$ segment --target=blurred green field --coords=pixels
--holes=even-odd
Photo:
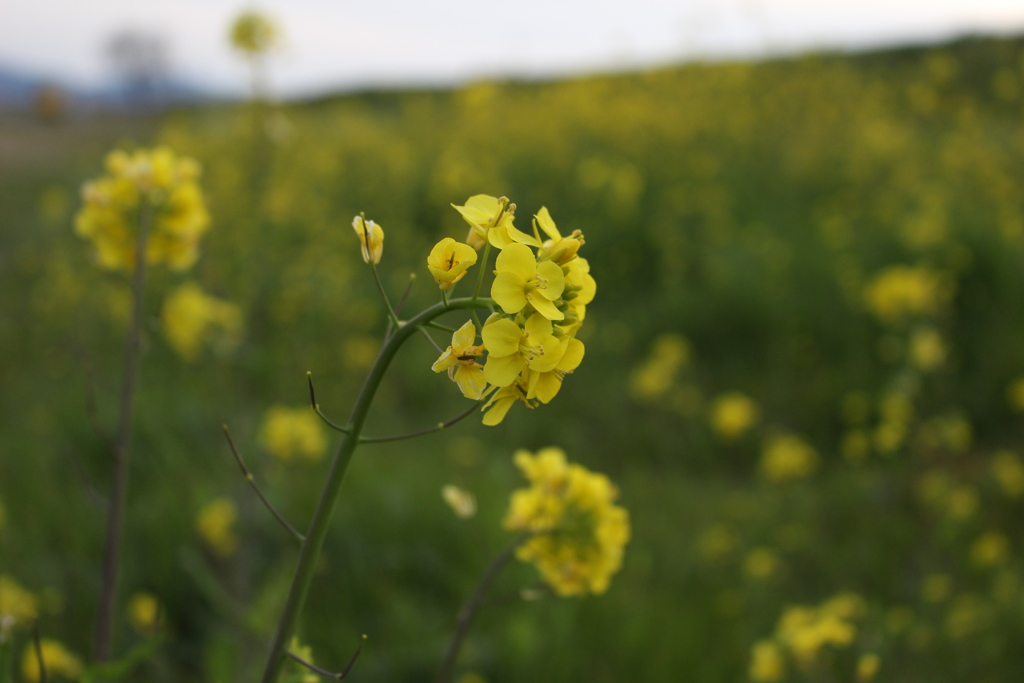
[[[121,603],[140,590],[155,594],[165,609],[170,637],[128,680],[245,682],[257,678],[295,565],[295,547],[246,487],[219,432],[226,421],[268,494],[300,529],[311,515],[328,463],[276,460],[260,442],[260,425],[272,405],[308,406],[305,372],[313,372],[322,409],[340,419],[349,411],[386,319],[348,223],[361,210],[387,231],[381,270],[394,297],[417,274],[407,311],[437,301],[424,258],[437,239],[465,236],[466,226],[450,205],[477,193],[508,196],[519,205],[520,227],[544,204],[564,232],[581,229],[598,290],[582,333],[588,356],[553,403],[488,429],[474,419],[420,440],[361,447],[348,475],[300,634],[321,663],[344,665],[363,632],[370,636],[352,681],[432,681],[459,606],[509,534],[500,528],[511,490],[523,485],[511,453],[553,445],[617,483],[634,528],[623,568],[603,597],[521,599],[538,575],[526,564],[505,571],[462,656],[463,681],[868,681],[876,654],[879,681],[1016,681],[1024,661],[1024,430],[1024,76],[1024,39],[984,40],[860,55],[818,55],[759,63],[702,64],[545,83],[477,83],[454,91],[370,92],[267,107],[214,105],[137,118],[87,116],[50,125],[11,114],[0,118],[0,511],[0,571],[38,595],[44,632],[84,657],[91,649],[111,456],[88,416],[92,395],[100,430],[112,430],[130,294],[125,278],[97,270],[72,225],[81,183],[100,174],[106,149],[163,143],[200,161],[212,223],[198,264],[184,275],[158,272],[150,280]],[[435,424],[467,406],[453,385],[428,369],[438,354],[424,342],[408,344],[381,390],[367,432],[385,435]],[[242,342],[185,361],[167,344],[159,311],[168,293],[187,280],[242,308]],[[203,506],[224,496],[238,505],[237,550],[221,557],[198,537],[195,520]],[[795,605],[814,607],[845,593],[855,606],[821,627],[779,618]],[[476,493],[480,513],[472,520],[456,519],[439,494],[451,482]],[[118,651],[142,639],[122,619]],[[785,673],[770,664],[766,646],[785,661]]]

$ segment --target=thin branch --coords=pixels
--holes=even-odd
[[[431,427],[413,432],[393,436],[381,437],[361,437],[360,443],[378,443],[402,440],[419,436],[446,429],[472,414],[482,402],[482,399],[477,401],[469,408],[455,417]]]
[[[391,304],[379,275],[376,265],[371,261],[371,267],[378,290],[386,306],[391,321],[396,331],[401,325],[401,324],[394,309]]]
[[[436,342],[423,326],[417,328],[420,333],[424,336],[439,353],[444,353],[444,349],[436,343]]]
[[[40,683],[47,683],[47,673],[45,665],[41,641],[40,631],[38,621],[36,621],[33,626],[33,639],[34,647],[39,669],[39,679]]]
[[[307,377],[309,388],[311,404],[312,408],[329,427],[344,434],[348,434],[350,430],[338,424],[329,419],[321,410],[316,400],[316,396],[312,378],[312,373],[307,370]]]
[[[323,676],[337,680],[344,680],[350,672],[359,656],[367,637],[364,633],[359,645],[343,671],[336,673],[322,668],[308,661],[291,651],[287,651],[287,655],[303,666]]]
[[[399,314],[410,293],[416,278],[416,273],[410,273],[410,279],[406,288],[395,306],[395,311],[396,315]]]
[[[457,330],[454,328],[437,323],[431,320],[426,326],[448,332],[454,334]]]
[[[475,615],[483,603],[487,591],[505,565],[513,558],[517,549],[532,534],[522,534],[510,543],[492,560],[480,582],[460,611],[457,620],[456,627],[448,646],[443,662],[436,679],[436,683],[448,683],[454,674],[455,662],[464,639]]]
[[[236,447],[231,436],[227,425],[225,423],[222,427],[229,446],[245,478],[258,496],[271,513],[300,543],[305,541],[305,536],[296,530],[274,507],[263,493],[255,481],[255,478],[247,467],[242,457]]]

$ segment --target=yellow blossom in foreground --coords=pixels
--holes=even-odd
[[[449,506],[458,517],[465,519],[473,517],[476,512],[476,501],[474,496],[469,492],[453,485],[447,485],[442,488],[442,498]]]
[[[566,375],[570,374],[575,371],[582,361],[585,353],[585,347],[583,343],[573,337],[564,337],[560,343],[562,348],[557,352],[559,359],[555,367],[550,371],[529,370],[529,377],[527,381],[528,389],[527,398],[531,399],[536,398],[545,404],[549,403],[558,393]]]
[[[785,659],[780,647],[775,643],[769,640],[765,640],[755,643],[751,655],[751,662],[748,672],[750,679],[759,683],[776,683],[785,677],[787,672]]]
[[[157,621],[160,611],[160,606],[156,597],[147,592],[137,592],[130,598],[127,609],[130,623],[139,633],[146,634],[153,632],[157,625]]]
[[[513,319],[502,318],[495,313],[485,322],[481,335],[488,354],[484,370],[484,377],[489,383],[498,387],[506,387],[512,385],[524,370],[529,369],[538,372],[547,372],[555,370],[567,348],[554,336],[551,322],[540,314],[533,314],[521,328]]]
[[[499,388],[493,385],[488,391],[493,392],[483,407],[484,415],[482,423],[488,426],[494,426],[501,423],[513,405],[518,401],[522,403],[529,409],[534,409],[536,403],[528,398],[528,386],[525,379],[518,377],[508,386]]]
[[[209,346],[221,352],[227,352],[237,347],[241,340],[242,322],[241,312],[237,306],[209,295],[194,282],[184,284],[170,294],[164,304],[161,314],[162,329],[171,347],[186,361],[195,361],[204,346]]]
[[[561,596],[606,592],[611,576],[620,568],[624,547],[630,536],[629,512],[613,503],[618,491],[604,475],[593,473],[579,465],[567,463],[565,453],[559,448],[545,448],[534,455],[526,451],[517,451],[513,459],[530,483],[530,487],[513,492],[505,524],[507,529],[534,534],[517,549],[517,558],[536,565],[546,582]]]
[[[515,314],[530,305],[548,320],[563,320],[565,316],[556,306],[554,302],[561,298],[565,285],[565,277],[561,267],[552,261],[538,262],[530,248],[521,244],[510,244],[496,258],[496,275],[491,288],[491,296],[507,314]]]
[[[221,557],[227,557],[234,553],[238,545],[238,539],[234,531],[234,525],[238,516],[238,510],[234,502],[226,498],[219,498],[212,501],[202,508],[196,519],[196,528],[200,536],[213,553]]]
[[[198,185],[199,165],[188,157],[179,157],[165,146],[150,150],[137,150],[130,154],[120,151],[111,152],[106,159],[107,175],[84,185],[82,192],[84,204],[76,217],[75,230],[78,235],[92,241],[99,265],[104,268],[130,272],[134,270],[140,223],[145,220],[147,227],[146,261],[150,264],[165,264],[176,271],[191,267],[198,257],[198,242],[209,226],[209,217]]]
[[[447,291],[464,277],[470,267],[477,262],[477,252],[470,246],[450,238],[444,238],[433,247],[427,259],[428,269],[442,291]]]
[[[43,638],[40,642],[40,649],[48,678],[55,675],[71,680],[79,679],[83,672],[83,665],[80,659],[64,647],[64,645],[54,640]],[[21,670],[23,678],[31,683],[35,683],[41,680],[38,656],[34,643],[29,643],[23,652]]]
[[[299,459],[315,462],[321,460],[327,448],[327,440],[324,432],[324,428],[316,414],[307,408],[291,408],[281,405],[275,405],[266,412],[260,432],[260,438],[267,451],[280,460],[287,462]]]
[[[1006,496],[1010,498],[1018,498],[1024,494],[1024,464],[1018,456],[1012,451],[1004,450],[994,454],[991,464],[991,471]]]
[[[813,473],[817,466],[818,460],[817,452],[805,441],[801,437],[790,434],[783,434],[771,437],[767,440],[763,449],[760,465],[761,474],[770,481],[779,482],[806,477]]]
[[[379,264],[382,256],[384,233],[380,225],[371,220],[365,220],[365,216],[361,214],[353,218],[352,226],[360,241],[362,257],[367,264]]]
[[[517,243],[537,247],[541,246],[539,240],[532,236],[518,230],[513,226],[515,207],[506,197],[497,198],[486,195],[476,195],[469,198],[464,206],[452,205],[462,216],[470,226],[470,235],[467,242],[477,250],[487,242],[501,250],[512,244]]]
[[[483,367],[476,361],[483,353],[484,347],[475,345],[476,329],[473,321],[468,321],[452,335],[452,343],[433,364],[431,369],[436,373],[447,370],[449,378],[457,384],[465,397],[478,400],[483,396],[487,384]]]
[[[581,246],[586,243],[581,231],[577,230],[567,237],[563,237],[557,228],[546,207],[541,207],[534,219],[534,232],[539,241],[538,225],[549,238],[542,243],[538,253],[538,261],[550,260],[561,265],[567,263],[575,258]]]
[[[264,53],[273,47],[280,39],[280,33],[279,28],[275,22],[267,16],[255,11],[245,11],[239,15],[231,25],[230,34],[230,40],[233,47],[240,52],[248,56],[254,56]]]
[[[758,421],[760,413],[758,405],[749,397],[739,392],[727,392],[715,398],[711,407],[711,424],[716,434],[724,440],[733,440],[743,435]]]

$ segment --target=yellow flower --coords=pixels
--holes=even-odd
[[[630,379],[630,392],[636,400],[644,402],[656,402],[663,398],[674,385],[678,372],[689,363],[690,355],[690,345],[684,336],[674,333],[663,333],[654,339],[649,357],[633,370]]]
[[[952,590],[952,580],[947,574],[930,574],[923,580],[921,592],[922,597],[926,602],[933,603],[938,603],[942,602],[948,598]]]
[[[442,291],[447,291],[464,277],[469,267],[477,262],[477,252],[470,246],[450,238],[444,238],[433,247],[427,260],[429,270]]]
[[[881,271],[868,285],[865,293],[869,307],[876,316],[884,322],[899,323],[913,316],[933,315],[938,312],[940,305],[949,298],[950,292],[941,275],[925,266],[914,267],[904,266],[892,266]]]
[[[322,458],[327,447],[327,442],[323,426],[316,414],[307,408],[291,408],[281,405],[275,405],[266,412],[260,434],[262,443],[271,454],[282,461],[287,462],[300,458],[316,463]]]
[[[973,564],[979,567],[988,567],[1004,562],[1008,554],[1009,543],[1005,535],[990,530],[981,536],[972,544],[970,551],[970,557]]]
[[[759,409],[757,403],[747,396],[739,392],[729,392],[720,395],[714,399],[711,409],[711,420],[713,429],[722,439],[733,440],[741,436],[751,428],[759,419]]]
[[[470,236],[466,241],[477,250],[487,241],[499,249],[503,249],[511,244],[516,243],[539,247],[539,240],[516,229],[513,224],[515,207],[506,197],[497,198],[486,195],[476,195],[469,198],[464,206],[452,205],[462,216],[470,226]]]
[[[155,596],[146,592],[138,592],[132,596],[129,601],[127,610],[131,624],[137,631],[143,634],[149,634],[155,629],[160,611],[160,605]]]
[[[198,257],[198,241],[209,227],[209,218],[202,195],[197,184],[199,166],[193,159],[177,156],[165,146],[150,150],[137,150],[130,154],[120,151],[111,152],[106,160],[108,174],[83,186],[82,194],[84,205],[76,217],[75,228],[78,235],[92,241],[99,265],[105,268],[130,272],[134,270],[140,221],[146,220],[149,226],[145,259],[150,264],[164,263],[173,269],[182,270],[191,266]]]
[[[573,337],[567,337],[562,338],[560,344],[563,348],[557,353],[560,357],[555,367],[548,371],[530,370],[527,381],[528,391],[527,398],[531,399],[536,398],[545,404],[549,403],[558,393],[566,375],[572,373],[581,363],[585,353],[585,348],[583,343]]]
[[[751,662],[748,673],[751,679],[759,683],[775,683],[782,680],[786,675],[786,665],[783,653],[777,644],[769,640],[763,640],[755,643],[752,651]]]
[[[196,528],[200,536],[213,553],[221,557],[227,557],[234,553],[238,545],[238,540],[233,528],[238,516],[237,507],[234,502],[226,498],[219,498],[212,501],[202,508],[196,520]]]
[[[1018,498],[1024,494],[1024,465],[1015,453],[1006,449],[995,454],[991,463],[992,472],[1004,494],[1011,498]]]
[[[934,329],[930,327],[923,327],[914,331],[909,342],[911,360],[914,366],[921,370],[926,372],[934,370],[943,364],[946,358],[946,350],[940,334]]]
[[[566,316],[552,303],[561,298],[565,285],[565,277],[561,267],[552,261],[545,261],[538,263],[529,247],[521,244],[511,244],[500,253],[496,260],[496,275],[491,288],[491,295],[507,314],[516,314],[529,305],[549,320],[561,320]]]
[[[818,456],[815,450],[808,443],[798,436],[789,434],[781,434],[768,439],[763,450],[760,466],[762,475],[770,481],[777,482],[806,477],[816,469],[818,461]]]
[[[381,227],[372,220],[365,220],[364,214],[353,217],[352,226],[360,241],[363,261],[369,264],[376,264],[380,263],[383,247],[384,233]]]
[[[278,26],[268,17],[258,12],[252,11],[247,11],[240,14],[231,25],[230,38],[233,47],[247,56],[253,56],[266,52],[279,41],[280,33]]]
[[[472,321],[468,321],[452,335],[452,343],[432,365],[432,370],[437,373],[447,370],[450,379],[456,383],[465,397],[478,400],[483,396],[487,384],[483,367],[476,362],[483,352],[484,346],[475,346],[476,328]]]
[[[1014,381],[1007,389],[1007,400],[1010,408],[1016,412],[1024,412],[1024,376]]]
[[[567,463],[564,452],[556,448],[546,448],[533,455],[526,451],[517,451],[513,460],[530,482],[530,487],[513,492],[505,525],[508,529],[533,534],[516,550],[519,560],[531,562],[539,569],[543,578],[561,596],[604,593],[612,576],[620,568],[624,545],[629,541],[630,529],[628,511],[614,503],[618,491],[604,475],[591,472],[579,465]]]
[[[858,660],[856,673],[857,679],[857,683],[869,683],[874,680],[880,667],[881,661],[879,655],[872,653],[868,653],[860,656]]]
[[[533,402],[527,398],[528,392],[526,381],[522,377],[518,377],[509,385],[501,388],[491,387],[490,391],[494,392],[482,409],[485,413],[482,421],[484,425],[493,426],[501,423],[510,409],[518,400],[531,410],[535,407]]]
[[[189,282],[181,286],[168,296],[161,313],[162,328],[171,347],[186,361],[195,361],[205,343],[211,345],[218,351],[227,352],[237,347],[241,339],[242,323],[241,312],[237,306],[206,294],[197,283]]]
[[[769,548],[754,548],[746,557],[744,561],[744,572],[750,579],[767,579],[777,572],[779,565],[779,559],[777,554]]]
[[[554,370],[566,349],[553,334],[551,322],[539,314],[532,315],[522,328],[512,320],[495,314],[485,322],[481,335],[488,354],[484,370],[484,377],[489,383],[499,387],[506,387],[512,384],[524,369],[528,368],[537,372],[548,372]]]
[[[476,512],[476,501],[474,496],[469,492],[453,485],[447,485],[442,488],[442,497],[457,516],[461,518],[466,519],[473,517]]]
[[[34,595],[23,587],[9,575],[0,575],[0,642],[3,642],[6,633],[14,624],[32,621],[38,617],[38,602]]]
[[[40,648],[44,665],[48,676],[58,675],[69,680],[75,680],[83,674],[83,665],[80,659],[68,650],[58,641],[43,638],[40,642]],[[24,679],[33,683],[40,681],[41,675],[35,643],[29,643],[23,652],[21,669]]]
[[[562,269],[565,276],[565,287],[561,298],[569,305],[564,313],[565,317],[560,324],[569,325],[584,321],[587,306],[594,298],[596,294],[596,282],[590,274],[589,262],[585,258],[577,257],[568,262]]]
[[[550,238],[543,242],[538,252],[538,261],[551,260],[560,265],[564,265],[575,258],[579,249],[585,242],[582,231],[576,230],[568,237],[562,237],[548,211],[544,206],[534,217],[534,231],[539,239],[538,226]]]

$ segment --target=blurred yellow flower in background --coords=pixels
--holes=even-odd
[[[157,625],[157,620],[160,613],[160,604],[155,596],[147,592],[137,592],[129,599],[127,610],[130,623],[140,634],[148,634],[153,632]]]
[[[743,570],[747,577],[756,580],[763,580],[769,578],[775,574],[778,570],[780,562],[777,553],[770,548],[762,547],[751,550],[744,559]]]
[[[209,216],[197,183],[200,172],[198,164],[188,157],[179,157],[167,147],[158,147],[150,150],[139,149],[130,154],[122,151],[111,152],[106,159],[107,175],[84,185],[82,192],[84,205],[76,217],[75,228],[78,235],[92,241],[99,266],[104,268],[132,272],[134,268],[140,221],[147,221],[146,261],[150,264],[164,264],[175,270],[185,270],[198,259],[198,242],[209,226]]]
[[[807,477],[816,470],[818,463],[818,455],[815,449],[801,437],[791,434],[779,434],[768,437],[764,444],[760,464],[760,471],[763,477],[772,482],[780,482]]]
[[[196,520],[196,528],[202,540],[213,553],[221,557],[227,557],[234,553],[238,546],[239,540],[233,528],[238,517],[238,509],[234,502],[226,498],[218,498],[205,505],[200,511]]]
[[[23,587],[13,578],[7,575],[0,575],[0,641],[3,641],[7,631],[14,625],[34,620],[38,617],[38,600],[34,595]]]
[[[1017,412],[1024,412],[1024,376],[1011,383],[1007,389],[1007,401],[1010,408]]]
[[[943,280],[941,274],[925,266],[898,266],[889,267],[879,272],[867,286],[866,295],[869,308],[881,321],[889,323],[901,323],[912,317],[933,315],[939,311],[940,305],[948,299],[950,293]]]
[[[975,540],[970,549],[970,560],[976,567],[984,568],[999,564],[1005,561],[1009,553],[1009,543],[1007,537],[1000,532],[988,531]]]
[[[442,498],[459,518],[466,519],[473,517],[476,512],[476,500],[472,493],[453,485],[445,485],[442,489]]]
[[[718,436],[725,440],[734,440],[746,433],[759,420],[760,410],[756,402],[746,395],[739,392],[729,392],[718,395],[713,401],[711,407],[711,422],[713,429]]]
[[[858,658],[856,672],[857,683],[869,683],[876,677],[881,665],[881,659],[877,654],[871,653],[867,653],[862,655]]]
[[[909,353],[912,364],[919,369],[926,372],[935,370],[945,362],[946,356],[946,350],[941,336],[933,327],[923,327],[915,330],[909,340]]]
[[[752,650],[751,662],[748,672],[750,679],[759,683],[775,683],[782,680],[788,674],[784,655],[779,645],[770,640],[756,642]]]
[[[317,415],[308,408],[291,408],[281,405],[274,405],[266,412],[260,432],[261,441],[269,453],[284,462],[288,462],[299,459],[315,462],[322,458],[327,448],[327,441],[323,426]]]
[[[619,492],[604,475],[593,473],[579,465],[567,463],[564,451],[557,448],[544,448],[534,455],[524,449],[515,453],[514,462],[530,482],[530,487],[513,492],[505,522],[507,529],[531,534],[517,550],[517,558],[536,565],[545,581],[561,596],[606,592],[611,577],[621,566],[623,549],[630,536],[629,512],[613,503]]]
[[[230,41],[234,48],[247,56],[255,56],[266,52],[277,45],[281,36],[279,27],[269,16],[256,11],[245,11],[238,16],[232,24],[230,30]]]
[[[689,363],[691,353],[689,342],[681,335],[674,333],[663,333],[655,338],[648,358],[632,371],[630,378],[630,392],[634,399],[644,402],[655,402],[664,397],[673,386],[679,371]]]
[[[80,659],[59,642],[51,639],[43,638],[40,642],[39,648],[41,652],[47,676],[59,676],[69,680],[76,680],[82,675],[84,668]],[[32,683],[36,683],[42,679],[38,659],[38,654],[34,643],[29,643],[25,648],[22,657],[21,672],[25,680]]]
[[[242,317],[240,309],[233,304],[216,298],[204,292],[200,286],[192,281],[179,287],[169,295],[164,304],[161,314],[162,328],[170,346],[184,361],[194,361],[205,346],[222,353],[234,350],[241,341],[242,329]]]
[[[1010,498],[1018,498],[1024,494],[1024,464],[1016,453],[1008,450],[1003,450],[998,452],[993,456],[990,467],[993,475],[1005,495]]]

